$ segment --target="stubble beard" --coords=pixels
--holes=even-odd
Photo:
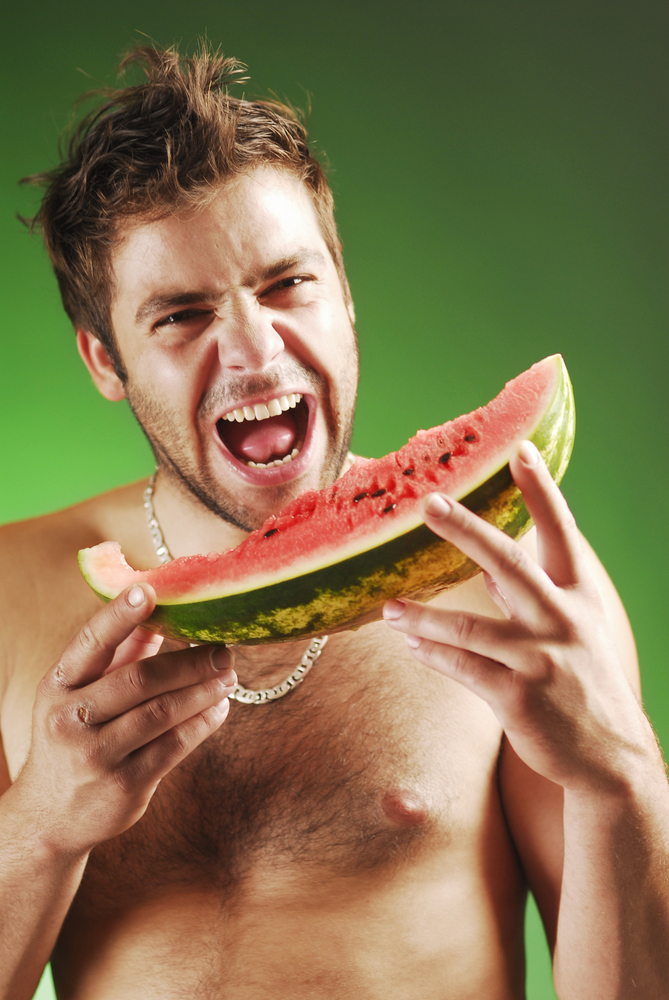
[[[276,512],[304,489],[295,481],[268,487],[263,491],[263,511],[255,515],[216,480],[204,457],[199,462],[180,441],[183,435],[175,416],[161,402],[136,389],[129,379],[125,386],[127,401],[153,452],[158,470],[184,493],[198,502],[222,520],[248,533],[259,527],[271,513]],[[327,447],[319,475],[318,488],[325,488],[335,481],[340,474],[348,455],[355,411],[357,383],[357,363],[354,378],[342,389],[342,412],[338,421],[327,393],[318,391],[314,394],[323,401],[322,410],[327,430]],[[284,370],[272,376],[255,376],[244,380],[233,378],[218,386],[203,398],[198,415],[201,419],[220,409],[226,402],[254,395],[270,394],[280,386],[289,384],[291,375],[306,376],[316,390],[323,388],[323,380],[312,371],[296,365],[290,372]],[[200,456],[207,454],[200,442]]]

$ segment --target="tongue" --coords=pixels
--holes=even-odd
[[[278,416],[259,421],[247,421],[232,424],[226,422],[225,427],[226,444],[235,455],[243,460],[263,463],[282,458],[293,449],[297,435],[294,417],[288,411]]]

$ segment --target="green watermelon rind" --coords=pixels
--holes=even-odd
[[[480,568],[450,543],[441,539],[422,523],[383,543],[315,570],[259,588],[201,601],[158,605],[145,626],[172,638],[197,643],[248,645],[292,640],[356,628],[380,618],[384,601],[397,596],[425,600],[476,575]],[[540,451],[555,481],[559,483],[567,468],[573,444],[575,423],[572,387],[563,362],[553,397],[530,437]],[[515,441],[499,469],[460,502],[514,539],[520,537],[532,524],[521,494],[512,479],[508,463]],[[111,598],[92,587],[104,601]]]

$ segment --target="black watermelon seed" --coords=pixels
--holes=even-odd
[[[391,504],[384,508],[383,513],[387,513],[396,508],[397,504],[395,503],[391,503]]]
[[[278,529],[270,529],[264,534],[264,538],[268,538],[272,535],[276,533],[278,533]]]
[[[388,491],[384,488],[380,488],[371,494],[371,497],[374,498],[381,496],[387,492]]]
[[[403,473],[404,476],[409,476],[414,474],[414,468],[412,467],[404,470]]]
[[[439,463],[444,465],[447,464],[451,457],[452,452],[445,452],[439,459]]]
[[[354,503],[357,503],[362,499],[370,495],[366,492],[361,492],[354,497],[353,500]]]
[[[472,442],[477,440],[475,439],[477,439],[475,434],[467,434],[469,435],[465,435],[464,440],[467,442]]]

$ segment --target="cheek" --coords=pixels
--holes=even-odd
[[[128,401],[133,411],[145,428],[164,429],[176,429],[179,424],[183,425],[197,408],[197,400],[191,400],[183,375],[177,368],[163,364],[143,364],[130,375],[126,387]]]
[[[346,337],[341,337],[338,342],[333,345],[331,370],[337,374],[340,395],[347,403],[356,396],[359,370],[359,362],[356,339],[354,334],[351,330]]]
[[[167,410],[194,410],[197,405],[198,383],[198,369],[191,358],[186,356],[185,352],[176,353],[162,351],[145,354],[139,359],[130,377],[135,387],[143,396],[150,397]],[[206,373],[202,372],[201,378],[204,385]]]
[[[326,378],[330,376],[341,377],[350,362],[351,357],[356,357],[355,334],[345,304],[341,302],[333,302],[329,296],[322,295],[303,307],[287,322],[284,331],[278,325],[277,330],[283,335],[287,348],[298,352],[302,360],[323,374]]]
[[[355,394],[358,377],[358,355],[355,334],[345,312],[343,316],[337,316],[338,322],[332,326],[323,338],[321,345],[320,359],[325,376],[329,382],[333,383],[333,388],[340,397],[348,399],[351,393]]]

